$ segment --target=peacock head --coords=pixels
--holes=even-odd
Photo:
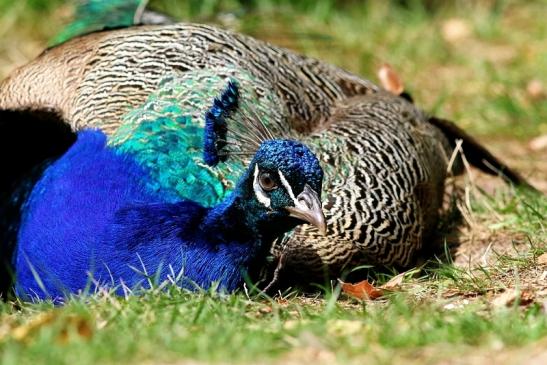
[[[322,234],[326,233],[326,225],[320,199],[323,175],[323,171],[316,156],[302,143],[290,140],[267,140],[262,143],[251,162],[247,173],[240,183],[240,188],[244,189],[248,198],[249,213],[283,230],[290,229],[299,224],[306,223],[316,226]]]
[[[315,226],[324,234],[327,230],[320,199],[323,172],[315,155],[302,143],[286,139],[276,139],[259,117],[249,107],[241,97],[238,82],[230,80],[220,97],[216,98],[205,115],[204,141],[203,156],[206,164],[213,166],[225,161],[231,154],[227,140],[231,139],[231,146],[236,145],[240,150],[234,152],[246,154],[256,146],[258,147],[246,173],[240,180],[233,196],[238,198],[238,205],[243,209],[247,222],[260,227],[263,234],[266,230],[273,234],[283,233],[302,223],[308,223]],[[249,119],[246,114],[252,115]],[[237,113],[239,117],[233,118]]]

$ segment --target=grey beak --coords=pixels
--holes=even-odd
[[[296,197],[295,206],[291,206],[285,207],[291,217],[297,218],[317,227],[319,231],[322,235],[326,235],[326,226],[325,217],[322,210],[321,202],[317,194],[310,186],[306,184],[303,191]]]

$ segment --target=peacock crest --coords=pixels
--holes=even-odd
[[[254,108],[249,108],[235,118],[231,118],[238,106],[239,94],[239,87],[237,81],[231,79],[220,97],[215,99],[212,106],[205,114],[204,149],[204,159],[205,163],[211,166],[215,166],[220,162],[226,161],[228,157],[236,155],[249,156],[253,155],[262,142],[276,138],[254,110]],[[231,140],[228,140],[228,130],[231,130],[230,136]]]

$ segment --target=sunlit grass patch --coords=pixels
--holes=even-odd
[[[492,190],[488,185],[492,180],[480,180],[467,184],[468,199],[462,202],[467,216],[460,224],[460,241],[475,261],[471,268],[459,256],[424,267],[418,275],[406,279],[400,289],[377,301],[359,301],[342,294],[337,284],[325,285],[322,292],[312,295],[291,291],[273,299],[256,293],[223,295],[207,292],[194,293],[171,287],[124,298],[105,292],[86,297],[74,297],[61,307],[48,302],[26,303],[15,301],[0,304],[0,361],[6,364],[187,363],[325,363],[387,364],[395,362],[410,364],[435,363],[460,358],[472,364],[475,354],[482,361],[524,363],[527,355],[546,347],[547,329],[544,300],[547,296],[546,233],[547,199],[542,195],[503,186]],[[547,133],[547,104],[543,95],[530,93],[527,85],[536,78],[544,88],[547,63],[545,7],[541,1],[460,1],[456,5],[428,6],[416,1],[301,1],[193,1],[156,0],[151,4],[179,19],[215,23],[327,61],[375,81],[377,67],[387,61],[397,70],[419,106],[457,122],[489,146],[496,140],[503,157],[512,156],[507,139],[523,148],[519,169],[529,172],[532,159],[542,160],[542,152],[531,152],[525,142],[539,133]],[[11,70],[38,55],[68,17],[71,9],[61,1],[32,0],[20,1],[0,0],[0,77],[5,77]],[[515,291],[515,301],[502,297]],[[390,278],[377,275],[378,284]]]
[[[205,362],[280,363],[302,353],[315,354],[334,362],[373,360],[390,352],[418,350],[432,346],[450,344],[457,349],[467,346],[518,346],[533,342],[547,334],[547,320],[541,309],[535,305],[522,310],[517,306],[491,309],[483,302],[460,302],[451,306],[453,298],[433,300],[419,300],[407,294],[396,294],[381,302],[361,303],[340,299],[332,306],[328,306],[329,299],[299,297],[270,299],[257,297],[247,297],[242,294],[220,295],[209,293],[191,293],[175,289],[169,291],[125,298],[107,296],[73,299],[64,306],[56,309],[49,303],[30,304],[20,303],[18,310],[14,311],[12,305],[6,304],[1,308],[3,331],[0,342],[3,363],[31,364],[42,363],[69,364],[169,362],[182,359],[192,359]],[[25,332],[20,329],[26,326],[30,328]]]

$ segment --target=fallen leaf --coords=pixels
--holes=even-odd
[[[457,296],[461,294],[460,290],[456,289],[448,289],[442,293],[442,297],[445,298],[451,298]]]
[[[534,291],[530,289],[526,289],[526,290],[521,291],[520,295],[520,299],[519,304],[522,305],[526,305],[530,304],[534,302],[536,296]]]
[[[344,293],[359,299],[371,299],[373,300],[383,296],[384,293],[383,290],[375,287],[366,280],[364,280],[355,284],[345,283],[340,280],[342,290]]]
[[[381,84],[383,88],[395,95],[400,95],[404,90],[404,85],[402,80],[390,64],[384,63],[378,71],[378,77]]]
[[[494,306],[501,307],[509,307],[513,306],[517,301],[520,306],[525,306],[530,304],[534,302],[535,297],[535,293],[533,290],[529,289],[515,290],[517,289],[509,289],[495,298],[492,303]]]
[[[380,288],[386,290],[394,290],[400,288],[403,282],[405,275],[407,275],[407,272],[404,272],[397,275],[392,278],[387,282],[379,287]]]

